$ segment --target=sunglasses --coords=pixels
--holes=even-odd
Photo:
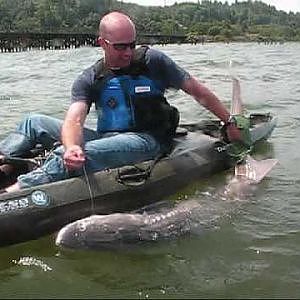
[[[129,47],[131,49],[135,49],[136,45],[136,41],[134,41],[130,43],[112,43],[108,40],[107,39],[103,39],[106,43],[112,45],[115,50],[119,51],[123,51],[127,49]]]

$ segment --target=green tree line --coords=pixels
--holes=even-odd
[[[96,33],[100,16],[112,10],[124,11],[134,19],[139,33],[182,34],[187,35],[191,40],[200,35],[208,36],[215,40],[260,39],[269,38],[267,39],[296,41],[300,41],[300,13],[287,13],[260,1],[240,1],[236,0],[234,4],[223,3],[216,1],[203,0],[196,3],[176,3],[172,6],[160,7],[150,6],[146,7],[114,0],[0,0],[0,32],[61,32]]]

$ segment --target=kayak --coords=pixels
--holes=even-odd
[[[135,165],[113,169],[109,169],[91,174],[84,174],[83,176],[28,188],[15,192],[0,194],[0,246],[5,246],[38,238],[55,232],[65,225],[76,220],[95,214],[106,214],[130,211],[161,200],[166,197],[171,195],[193,181],[206,177],[233,167],[236,163],[228,151],[228,144],[223,140],[221,132],[222,124],[217,120],[209,120],[194,124],[182,124],[178,129],[172,150],[169,154],[155,160],[143,162]],[[276,118],[269,113],[257,113],[249,115],[251,141],[253,145],[268,138],[276,126]]]

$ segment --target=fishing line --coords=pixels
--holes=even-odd
[[[93,215],[95,211],[95,206],[94,199],[92,191],[91,186],[88,175],[86,170],[85,163],[83,166],[83,170],[86,181],[88,187],[91,203],[91,209]]]

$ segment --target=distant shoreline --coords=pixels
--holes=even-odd
[[[60,50],[76,48],[84,46],[98,47],[97,42],[97,34],[81,33],[34,33],[0,32],[0,52],[4,53],[9,52],[18,52],[34,50]],[[137,40],[137,44],[147,44],[152,45],[157,44],[161,45],[174,44],[202,44],[218,42],[228,43],[239,42],[253,42],[261,44],[282,44],[288,42],[282,38],[278,39],[263,37],[256,35],[248,36],[234,36],[230,38],[220,35],[215,36],[199,35],[171,35],[149,34],[145,34],[143,35],[138,35]]]

